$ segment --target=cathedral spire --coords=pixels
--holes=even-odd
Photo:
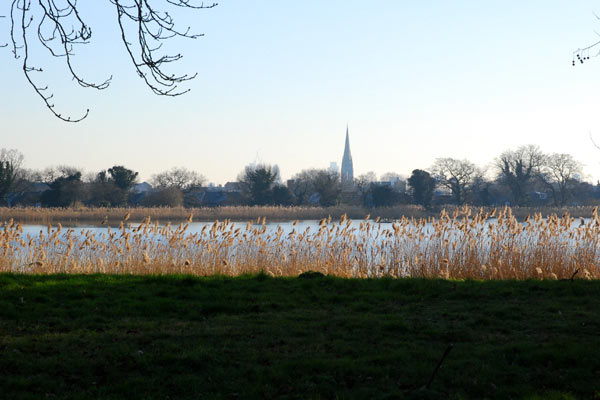
[[[347,124],[344,154],[342,162],[341,171],[341,177],[342,183],[347,184],[352,184],[354,179],[353,172],[353,163],[350,149],[349,136],[349,129]]]

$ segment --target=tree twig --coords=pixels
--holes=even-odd
[[[112,76],[100,82],[93,82],[82,78],[73,63],[74,49],[77,45],[84,45],[89,43],[92,37],[92,30],[82,17],[77,0],[12,0],[10,6],[10,36],[14,58],[23,60],[22,68],[27,80],[36,93],[40,96],[48,109],[58,118],[67,122],[78,122],[88,117],[89,109],[83,116],[76,118],[66,117],[56,111],[52,102],[53,94],[46,92],[49,86],[39,85],[31,75],[44,72],[41,67],[29,65],[29,54],[32,50],[30,43],[33,32],[37,33],[37,40],[48,52],[51,56],[64,59],[67,73],[82,87],[104,90],[111,84]],[[195,39],[204,35],[190,33],[190,28],[179,30],[169,12],[156,9],[157,0],[109,0],[117,9],[116,21],[122,31],[122,42],[138,75],[155,94],[169,96],[178,96],[190,90],[177,90],[178,84],[195,78],[197,74],[175,75],[164,70],[167,65],[182,58],[182,54],[168,55],[155,55],[165,41],[175,37]],[[207,9],[217,7],[217,3],[205,4],[196,0],[165,0],[170,6],[188,9]],[[9,43],[0,45],[0,47],[7,47]]]
[[[433,371],[431,376],[428,382],[425,386],[426,389],[429,389],[434,380],[435,377],[442,364],[446,358],[449,354],[453,347],[453,344],[449,344],[443,354],[438,363]]]
[[[579,271],[579,269],[576,269],[572,275],[570,279],[571,282],[573,282],[575,277]]]

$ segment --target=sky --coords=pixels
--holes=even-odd
[[[94,31],[91,44],[78,48],[74,63],[82,75],[94,81],[113,75],[111,86],[103,91],[79,88],[65,73],[64,65],[33,47],[32,62],[45,68],[36,78],[54,93],[56,108],[75,117],[90,108],[90,116],[81,123],[69,124],[54,118],[30,87],[9,48],[0,49],[0,148],[16,148],[25,155],[25,167],[39,169],[53,165],[74,165],[93,173],[120,164],[139,172],[142,180],[175,166],[193,169],[219,185],[234,180],[246,165],[255,162],[278,164],[283,180],[306,168],[327,168],[332,160],[341,165],[346,128],[348,124],[355,176],[366,172],[410,174],[413,169],[428,169],[437,157],[465,158],[485,168],[504,151],[528,144],[538,144],[544,152],[569,153],[584,164],[584,178],[594,182],[600,178],[600,150],[591,145],[590,134],[600,143],[600,58],[572,67],[573,51],[598,41],[600,0],[525,0],[515,1],[369,0],[244,1],[222,0],[217,8],[177,14],[182,27],[206,34],[197,40],[173,40],[166,48],[185,55],[172,71],[199,75],[182,87],[192,91],[175,99],[156,96],[138,78],[121,43],[113,7],[109,1],[82,2],[82,15]],[[0,20],[0,43],[8,39],[10,27],[6,18]],[[0,7],[0,14],[8,13],[8,4]]]

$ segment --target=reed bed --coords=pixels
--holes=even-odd
[[[144,207],[122,208],[87,207],[53,208],[19,207],[0,207],[0,221],[13,220],[20,223],[31,224],[86,224],[90,225],[118,224],[125,214],[130,214],[130,221],[141,222],[149,216],[154,220],[163,223],[178,223],[186,221],[189,215],[193,214],[196,221],[212,221],[219,220],[246,221],[264,217],[271,221],[314,220],[330,217],[338,220],[343,214],[352,219],[361,219],[368,214],[379,217],[383,220],[390,221],[397,220],[403,217],[415,219],[437,217],[443,209],[451,213],[455,212],[456,206],[446,206],[436,207],[427,210],[418,205],[400,205],[370,209],[358,206],[341,205],[332,207],[278,206],[232,206],[195,208],[173,207]],[[576,207],[512,207],[512,214],[520,221],[536,213],[546,217],[568,213],[574,218],[589,217],[593,211],[593,206],[578,206]],[[482,208],[486,213],[491,213],[493,208]]]
[[[330,217],[321,220],[318,228],[294,229],[286,234],[281,227],[268,230],[264,216],[238,229],[230,220],[215,222],[197,233],[186,233],[193,216],[177,226],[169,224],[163,226],[149,217],[137,225],[128,222],[129,214],[121,222],[119,228],[102,233],[50,225],[36,237],[23,233],[23,226],[13,221],[0,225],[0,272],[39,274],[62,273],[161,274],[221,275],[234,276],[263,271],[272,276],[296,276],[309,270],[342,277],[418,277],[456,279],[600,279],[600,218],[595,208],[589,220],[577,219],[567,214],[545,218],[538,213],[519,223],[510,208],[489,212],[464,207],[451,215],[444,211],[436,218],[402,218],[386,229],[376,220],[365,219],[354,223],[345,215],[335,220]]]
[[[430,213],[419,206],[413,205],[400,205],[372,210],[357,206],[349,206],[345,205],[332,207],[278,206],[232,206],[195,208],[173,207],[155,207],[113,208],[91,207],[51,208],[19,207],[0,207],[0,221],[7,221],[12,218],[16,222],[32,224],[83,223],[89,224],[118,223],[127,212],[131,221],[141,222],[149,216],[155,221],[177,223],[186,221],[189,215],[193,214],[196,221],[211,221],[228,219],[234,221],[246,221],[264,217],[271,221],[310,220],[318,220],[330,216],[335,219],[339,219],[344,214],[350,218],[359,219],[370,213],[389,220],[399,218],[403,216],[419,218],[427,217]]]

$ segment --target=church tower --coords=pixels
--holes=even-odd
[[[350,149],[349,138],[349,131],[347,125],[346,135],[345,146],[343,158],[341,168],[341,176],[342,184],[347,185],[353,185],[354,181],[353,167],[353,163]]]

